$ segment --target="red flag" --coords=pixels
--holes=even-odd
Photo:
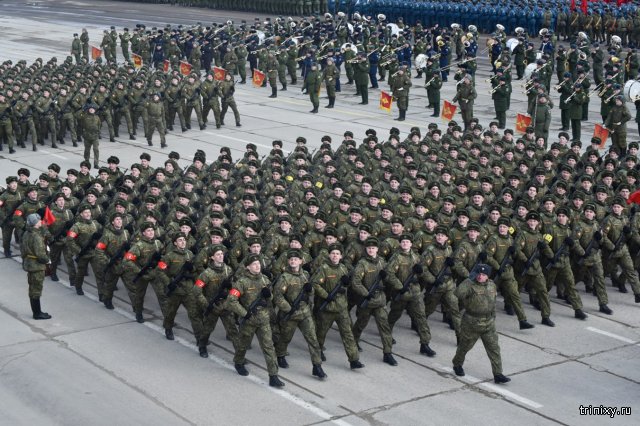
[[[219,81],[223,81],[226,74],[226,70],[224,68],[213,66],[212,68],[214,75],[214,80]]]
[[[570,10],[573,11],[574,11],[576,7],[576,4],[575,0],[571,0]]]
[[[253,80],[253,85],[257,87],[261,87],[265,79],[265,74],[262,72],[256,69],[254,69]]]
[[[598,137],[601,141],[600,146],[599,144],[598,149],[604,149],[604,147],[609,135],[609,130],[602,125],[600,124],[595,124],[593,136],[594,138]]]
[[[516,130],[521,133],[526,133],[526,128],[530,126],[531,125],[532,117],[527,114],[519,113],[517,114],[516,125]]]
[[[189,63],[185,61],[181,61],[180,64],[180,73],[184,76],[186,76],[190,74],[191,73],[192,65]]]
[[[445,100],[443,106],[441,117],[447,121],[451,121],[453,118],[457,109],[457,106],[448,101]]]
[[[381,91],[379,106],[379,108],[384,110],[388,112],[392,112],[391,111],[393,100],[392,96],[388,93],[384,91]]]
[[[617,0],[617,5],[619,8],[622,4],[628,2],[625,0]]]
[[[43,223],[47,226],[49,226],[55,222],[56,220],[55,216],[53,214],[48,206],[45,209],[44,216],[42,219]]]
[[[586,15],[587,13],[587,0],[582,0],[581,5],[581,7],[582,13]],[[619,3],[622,0],[618,0]]]
[[[93,61],[102,56],[102,51],[100,48],[93,46],[91,46],[91,57]]]
[[[166,59],[163,62],[163,70],[166,74],[169,71],[170,67],[170,61]]]
[[[635,203],[636,204],[640,204],[640,190],[637,190],[631,194],[627,200],[627,204]]]
[[[143,64],[143,60],[141,56],[134,53],[132,55],[134,67],[137,69],[141,68]]]

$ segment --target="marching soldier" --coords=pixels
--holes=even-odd
[[[340,70],[334,63],[333,58],[329,57],[331,58],[327,58],[327,64],[323,71],[322,75],[322,79],[324,80],[328,98],[330,103],[324,108],[333,108],[335,104],[336,96],[336,83],[340,76]]]
[[[412,85],[410,72],[406,72],[405,67],[401,67],[396,73],[395,77],[391,78],[390,84],[393,96],[397,101],[399,112],[399,116],[395,119],[398,121],[404,121],[406,117],[406,112],[408,108],[409,96],[409,90]]]
[[[198,123],[201,130],[205,130],[206,126],[203,121],[202,114],[202,108],[200,94],[200,88],[199,75],[194,72],[189,75],[186,82],[182,87],[181,92],[181,96],[185,103],[183,116],[184,116],[185,125],[187,129],[191,129],[191,116],[192,110],[195,110]],[[199,80],[196,82],[196,77]],[[164,143],[163,147],[167,145]]]
[[[467,131],[470,127],[471,121],[473,118],[473,105],[477,95],[476,91],[472,83],[472,77],[468,74],[466,74],[461,82],[457,87],[457,91],[452,101],[454,102],[459,102],[461,112],[464,125],[464,130]]]
[[[222,102],[222,108],[220,116],[220,124],[224,126],[224,118],[229,107],[231,107],[232,111],[233,111],[237,127],[241,127],[240,120],[240,115],[233,96],[235,91],[235,85],[232,79],[232,76],[226,73],[224,81],[220,83],[220,94]]]
[[[490,267],[484,264],[478,266],[478,272],[474,280],[470,279],[465,280],[454,292],[464,309],[460,330],[460,336],[456,353],[452,361],[454,371],[457,376],[465,376],[463,366],[466,355],[473,347],[480,337],[490,360],[495,383],[501,384],[509,382],[511,379],[503,375],[498,336],[495,327],[495,305],[497,292],[495,283],[489,279]]]
[[[0,195],[0,227],[2,230],[3,248],[5,257],[11,257],[11,242],[15,227],[14,224],[14,216],[17,209],[23,201],[24,197],[22,192],[18,190],[18,179],[14,176],[10,176],[6,178],[7,189]],[[16,237],[18,235],[16,231]]]
[[[110,224],[105,227],[101,237],[96,245],[96,254],[98,268],[102,270],[101,277],[97,281],[99,299],[107,309],[114,309],[112,301],[114,290],[123,271],[122,266],[124,255],[130,248],[130,233],[123,226],[123,214],[115,212],[110,216]]]
[[[82,137],[84,144],[84,160],[89,163],[91,150],[93,148],[94,159],[93,164],[94,168],[99,168],[99,140],[101,120],[96,113],[96,106],[90,103],[86,108],[86,110],[82,118],[82,130],[83,132]]]
[[[627,149],[626,135],[627,136],[626,122],[630,120],[631,116],[624,102],[624,95],[618,95],[614,97],[615,104],[608,113],[606,118],[605,125],[610,131],[612,142],[611,146],[620,149],[620,156],[625,156]]]
[[[102,271],[98,259],[95,255],[95,251],[97,242],[102,235],[102,227],[96,220],[92,218],[91,204],[86,203],[79,206],[78,211],[78,215],[75,222],[67,233],[67,243],[69,252],[74,256],[75,267],[69,271],[69,277],[76,277],[71,283],[75,288],[77,295],[84,295],[83,286],[84,279],[87,274],[89,264],[91,264],[92,269],[98,281],[102,279]]]
[[[165,137],[164,118],[165,113],[164,110],[164,106],[159,93],[154,93],[150,101],[146,102],[145,106],[147,110],[148,124],[148,129],[146,134],[148,145],[153,147],[152,138],[156,129],[160,136],[161,144],[161,148],[165,148],[167,146]]]
[[[315,62],[311,64],[311,69],[306,75],[304,79],[303,89],[302,90],[307,92],[310,98],[313,108],[309,113],[318,113],[319,103],[319,94],[323,77],[319,72],[317,68],[317,64]]]

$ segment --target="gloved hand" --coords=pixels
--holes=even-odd
[[[343,286],[348,286],[350,284],[350,280],[348,275],[343,275],[345,276],[341,277],[340,282],[342,285]]]
[[[386,279],[387,275],[388,275],[386,271],[385,270],[381,270],[379,273],[379,275],[382,280]]]
[[[174,283],[170,283],[167,288],[167,293],[170,293],[175,291],[177,287],[178,286]]]
[[[347,290],[345,287],[341,287],[338,291],[338,293],[342,294],[346,294]]]
[[[261,290],[261,294],[263,298],[267,299],[267,298],[271,297],[271,290],[267,287],[263,287]]]
[[[189,261],[188,261],[184,263],[183,267],[184,271],[189,272],[193,271],[194,270],[194,266],[193,262]]]
[[[601,231],[598,231],[594,233],[593,238],[597,241],[601,241],[603,236],[602,235]]]
[[[507,249],[507,254],[512,255],[515,253],[515,247],[511,246]]]
[[[479,254],[478,259],[482,262],[486,262],[487,258],[487,253],[483,251]]]
[[[626,225],[623,228],[623,232],[626,236],[627,235],[631,233],[631,229],[630,226]]]
[[[542,250],[544,249],[546,245],[544,241],[538,241],[537,246],[538,250]]]
[[[451,257],[447,257],[445,261],[445,264],[450,267],[454,265],[455,263],[454,259]]]
[[[574,242],[573,238],[569,237],[567,237],[566,236],[565,241],[567,245],[567,246],[572,247],[574,246]]]
[[[413,273],[417,275],[423,274],[424,270],[422,266],[423,265],[417,264],[413,266]]]
[[[159,252],[157,252],[153,254],[152,258],[154,262],[157,262],[161,260],[162,256],[163,255]]]
[[[304,284],[303,289],[306,293],[310,293],[313,289],[312,283],[308,282]]]

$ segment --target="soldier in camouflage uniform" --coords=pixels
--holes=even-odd
[[[269,385],[273,387],[283,387],[284,383],[278,378],[278,368],[271,330],[269,313],[267,307],[271,304],[272,296],[270,289],[270,283],[267,277],[261,273],[260,257],[253,255],[249,255],[244,262],[248,272],[234,283],[229,293],[227,306],[230,311],[242,318],[239,331],[240,336],[234,358],[235,369],[241,376],[247,376],[248,372],[245,366],[245,355],[254,334],[256,334],[267,365],[269,377]]]
[[[101,237],[96,245],[96,255],[98,267],[102,272],[101,280],[97,280],[99,298],[104,304],[107,309],[114,309],[112,301],[114,290],[119,279],[123,272],[123,259],[125,254],[130,248],[130,232],[123,228],[123,214],[115,212],[110,216],[110,224],[106,226]]]
[[[17,208],[23,201],[24,197],[21,191],[18,190],[18,179],[14,176],[10,176],[6,178],[7,189],[0,195],[0,227],[2,230],[3,248],[5,257],[11,257],[11,242],[15,227],[13,221],[14,213]]]
[[[56,220],[48,226],[48,231],[50,235],[48,241],[48,245],[50,249],[51,267],[51,280],[55,282],[59,281],[57,274],[57,268],[63,255],[68,270],[70,274],[75,270],[72,254],[67,247],[66,240],[67,232],[73,224],[74,214],[67,206],[65,197],[63,193],[58,193],[53,196],[50,210]],[[70,279],[75,279],[75,276],[70,275]]]
[[[342,256],[342,247],[338,244],[328,245],[328,261],[323,262],[317,267],[311,279],[316,297],[316,334],[320,348],[324,347],[325,338],[334,321],[337,324],[341,339],[350,364],[350,369],[357,369],[365,367],[359,360],[359,355],[351,327],[351,320],[349,316],[346,294],[350,283],[350,275],[347,267],[341,262]],[[321,359],[325,361],[324,352],[321,352]]]
[[[457,376],[465,376],[463,365],[467,353],[472,349],[478,339],[481,339],[490,360],[495,383],[508,383],[511,379],[503,375],[501,358],[498,337],[495,327],[495,307],[497,290],[494,282],[489,279],[490,269],[488,265],[481,264],[478,268],[475,280],[468,279],[462,282],[455,292],[456,296],[464,308],[464,314],[461,321],[459,342],[455,355],[452,361],[454,371]]]
[[[280,335],[275,345],[278,365],[281,369],[289,367],[286,359],[287,349],[297,328],[301,331],[308,346],[313,367],[312,375],[322,379],[327,378],[321,366],[321,351],[318,343],[312,314],[313,286],[309,279],[309,274],[301,269],[302,261],[302,252],[292,249],[287,252],[288,267],[280,276],[274,287],[274,305],[279,310],[278,317],[280,328]]]
[[[91,149],[93,149],[94,158],[93,165],[95,168],[99,168],[99,146],[100,124],[100,119],[96,113],[96,109],[95,105],[89,105],[84,114],[82,120],[82,129],[83,133],[82,136],[84,144],[84,160],[89,162],[90,158]]]
[[[75,287],[77,295],[84,295],[83,286],[84,279],[87,274],[90,263],[97,280],[102,280],[102,270],[99,266],[98,258],[95,255],[96,244],[102,233],[102,227],[96,220],[92,219],[92,212],[90,204],[85,203],[79,206],[78,211],[78,216],[76,221],[67,233],[67,241],[68,249],[73,256],[76,263],[75,270],[70,270],[68,275],[76,277],[71,283]]]
[[[27,273],[27,279],[29,287],[29,297],[34,320],[46,320],[52,318],[48,313],[42,312],[40,300],[42,293],[46,266],[50,261],[47,252],[46,246],[43,235],[41,231],[42,223],[40,216],[35,213],[31,213],[27,218],[27,229],[21,241],[21,254],[23,261],[22,267]]]
[[[356,313],[357,319],[353,326],[353,333],[357,344],[371,317],[374,316],[383,346],[383,362],[395,367],[397,363],[392,354],[392,335],[388,320],[388,315],[385,308],[386,300],[383,284],[386,274],[384,270],[384,260],[378,256],[378,238],[372,237],[365,240],[366,256],[361,259],[355,267],[350,291],[360,297],[364,300],[359,304]]]

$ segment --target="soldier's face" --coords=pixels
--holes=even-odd
[[[405,239],[404,239],[400,241],[400,245],[401,249],[405,252],[409,252],[410,251],[412,247],[412,243],[411,240]]]
[[[60,209],[63,209],[65,204],[65,200],[64,197],[58,197],[55,201],[56,206]]]
[[[212,258],[215,264],[222,264],[224,260],[224,253],[222,250],[218,250],[213,254]]]
[[[485,283],[488,279],[488,275],[487,275],[483,273],[478,273],[476,277],[476,281],[479,283]]]
[[[595,216],[595,212],[593,210],[589,209],[587,210],[585,210],[584,213],[585,217],[589,220],[593,220]]]
[[[498,226],[498,231],[500,235],[507,235],[509,229],[507,225],[503,224],[502,224]]]
[[[332,250],[329,254],[330,261],[334,264],[338,264],[341,260],[342,258],[342,254],[340,250]]]
[[[612,207],[612,210],[615,215],[619,215],[622,213],[623,209],[623,207],[622,206],[618,204],[614,204]]]
[[[86,209],[82,211],[81,214],[80,213],[82,219],[87,220],[91,219],[91,211],[90,209]]]
[[[378,247],[376,246],[367,246],[366,249],[367,255],[371,257],[377,257],[378,251]]]
[[[436,240],[439,245],[445,245],[448,240],[448,236],[445,234],[441,233],[437,233],[436,236]]]
[[[248,269],[250,273],[258,275],[261,271],[261,266],[260,262],[256,260],[248,265],[247,268]]]

